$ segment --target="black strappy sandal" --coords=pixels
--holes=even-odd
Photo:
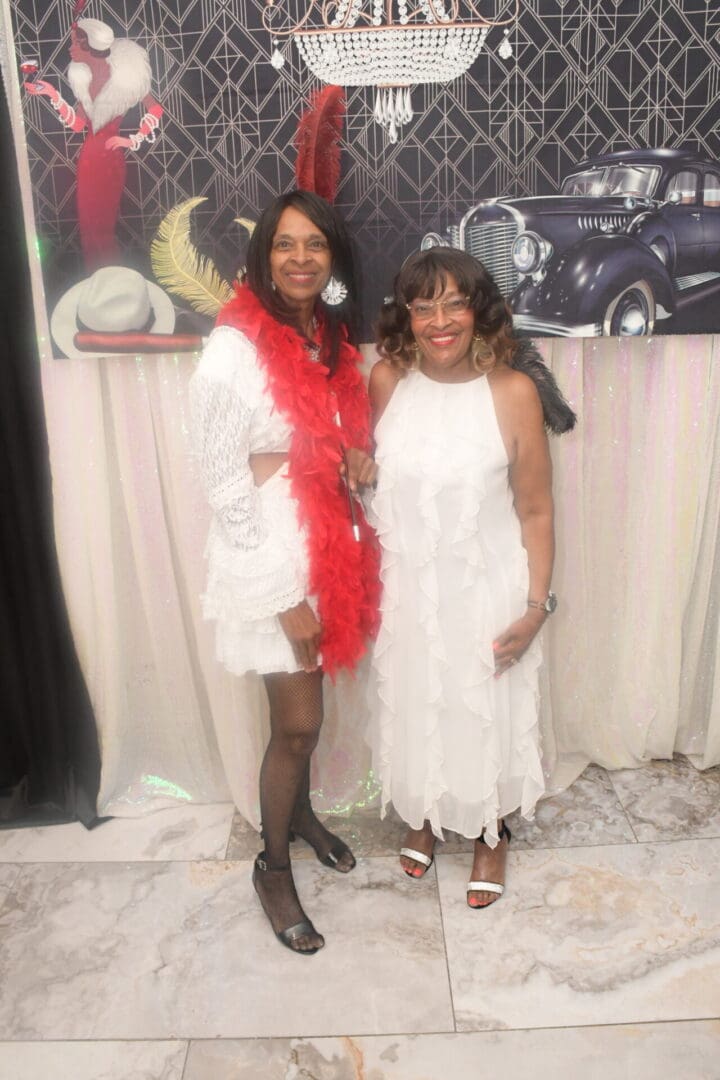
[[[354,869],[357,864],[356,860],[351,850],[347,844],[338,837],[335,842],[323,857],[310,841],[305,841],[314,851],[319,862],[328,867],[338,870],[338,872],[345,874]],[[342,857],[346,853],[350,855],[352,859],[352,864],[348,866],[346,870],[339,869],[339,864]],[[304,839],[301,835],[290,828],[288,835],[289,843],[293,843],[299,838]],[[264,839],[264,835],[261,829],[261,838]]]
[[[279,941],[292,952],[298,955],[314,955],[324,946],[318,946],[307,949],[294,948],[293,943],[302,937],[313,935],[321,936],[308,919],[304,919],[283,930],[274,932]],[[258,854],[254,862],[252,880],[264,911],[272,925],[271,921],[260,894],[257,889],[257,873],[270,873],[287,872],[291,870],[290,864],[283,867],[271,867],[267,865],[264,850]]]
[[[467,885],[466,893],[474,892],[484,891],[498,894],[498,900],[505,891],[505,885],[500,883],[485,881],[471,881]],[[499,841],[506,837],[509,845],[512,835],[510,830],[503,820],[503,825],[498,835]],[[483,910],[491,906],[497,901],[491,901],[486,904],[476,905],[470,903],[468,897],[467,904],[473,910]],[[477,842],[485,844],[484,834],[477,838]]]
[[[356,866],[356,860],[350,848],[343,841],[338,838],[336,842],[329,850],[325,856],[321,856],[318,851],[314,849],[319,862],[324,865],[334,869],[343,874],[348,873]],[[344,854],[349,854],[353,863],[344,870],[339,868],[340,860]]]

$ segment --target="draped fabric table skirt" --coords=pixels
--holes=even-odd
[[[720,763],[720,536],[720,337],[543,341],[540,348],[580,417],[576,432],[553,441],[558,553],[554,583],[560,606],[544,630],[541,722],[547,790],[567,787],[590,761],[615,769],[685,752],[699,768]],[[268,729],[263,689],[258,677],[233,678],[215,660],[213,630],[200,613],[208,514],[190,448],[186,385],[198,358],[189,355],[44,361],[43,382],[51,454],[58,550],[73,631],[100,730],[103,766],[99,813],[131,816],[180,802],[233,800],[246,819],[258,825],[257,771]],[[376,795],[365,739],[364,675],[328,688],[328,720],[316,758],[315,801],[320,809],[341,811],[371,800]]]

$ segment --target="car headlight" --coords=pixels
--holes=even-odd
[[[515,267],[521,274],[533,274],[543,267],[549,256],[549,247],[541,237],[531,232],[526,232],[519,235],[515,241],[512,250],[512,259]]]
[[[421,242],[420,250],[425,251],[435,247],[449,244],[448,239],[444,240],[436,233],[431,232],[424,236]]]

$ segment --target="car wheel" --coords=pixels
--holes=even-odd
[[[655,301],[652,291],[645,281],[640,281],[624,289],[608,306],[603,323],[603,333],[607,336],[644,336],[652,333],[655,319]]]

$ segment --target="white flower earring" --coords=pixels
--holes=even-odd
[[[345,300],[348,294],[348,290],[346,286],[342,281],[331,276],[321,293],[322,300],[329,306],[338,306]]]

